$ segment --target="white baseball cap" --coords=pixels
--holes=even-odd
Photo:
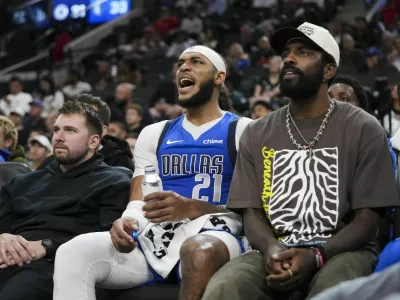
[[[297,38],[301,38],[306,39],[310,41],[323,51],[332,56],[337,66],[339,66],[340,56],[340,52],[339,47],[337,43],[329,31],[322,27],[306,22],[296,28],[292,27],[288,27],[280,29],[275,32],[271,38],[270,42],[273,49],[279,53],[282,53],[287,43],[293,39]]]
[[[10,115],[13,114],[17,114],[22,117],[25,115],[25,110],[21,107],[17,107],[19,106],[15,107],[10,111]]]
[[[39,135],[32,138],[31,143],[33,142],[37,142],[38,143],[42,146],[46,148],[48,151],[52,152],[52,146],[49,140],[46,136],[42,135]]]

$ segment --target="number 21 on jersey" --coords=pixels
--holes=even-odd
[[[193,199],[197,199],[202,201],[209,202],[210,200],[208,196],[201,196],[200,198],[200,191],[203,189],[209,189],[211,184],[211,180],[212,178],[214,182],[213,187],[213,199],[211,199],[211,202],[220,202],[221,200],[221,196],[222,176],[224,175],[218,174],[213,174],[211,179],[210,174],[197,174],[195,177],[195,182],[200,182],[193,188],[192,197]]]

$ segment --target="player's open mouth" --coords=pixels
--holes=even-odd
[[[187,92],[194,88],[195,82],[195,80],[191,78],[185,76],[185,77],[180,78],[178,85],[179,85],[179,91],[182,92]]]

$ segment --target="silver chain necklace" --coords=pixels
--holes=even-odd
[[[309,158],[311,159],[313,155],[312,149],[313,149],[315,145],[319,140],[323,133],[324,129],[325,129],[329,119],[335,107],[335,102],[332,100],[330,100],[330,104],[329,108],[321,125],[316,135],[313,140],[314,141],[309,142],[305,139],[296,125],[291,114],[290,110],[289,105],[287,106],[286,121],[286,125],[287,131],[292,142],[294,146],[301,150],[308,150],[309,152]],[[291,121],[296,130],[302,139],[306,144],[307,145],[302,145],[298,143],[294,137],[290,127],[290,121]]]

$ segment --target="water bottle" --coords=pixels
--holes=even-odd
[[[158,174],[155,167],[153,166],[146,166],[145,169],[145,173],[144,177],[142,181],[142,189],[143,197],[151,193],[163,191],[163,188],[161,179]]]

